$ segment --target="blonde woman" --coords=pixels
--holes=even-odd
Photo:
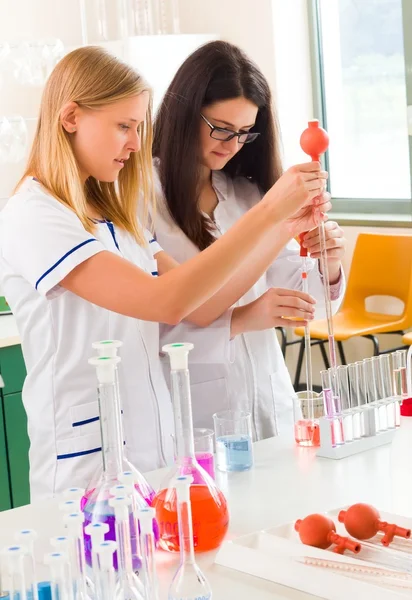
[[[23,399],[27,413],[30,442],[30,480],[32,501],[47,497],[71,485],[85,485],[101,460],[95,374],[87,361],[92,352],[92,341],[114,337],[123,340],[120,376],[127,452],[130,458],[142,471],[157,468],[171,461],[173,424],[171,402],[160,364],[158,322],[175,324],[184,319],[203,325],[213,322],[247,290],[277,252],[276,234],[281,226],[297,232],[313,227],[330,207],[329,201],[314,199],[322,194],[326,175],[315,162],[290,169],[254,208],[225,235],[204,252],[180,266],[163,251],[135,215],[145,215],[152,196],[151,167],[151,93],[146,83],[133,69],[97,47],[85,47],[68,54],[54,69],[44,89],[36,135],[24,175],[0,217],[0,282],[16,318],[27,368]],[[284,313],[310,319],[313,313],[312,297],[294,292],[284,305]],[[137,198],[143,198],[143,206],[137,206]]]

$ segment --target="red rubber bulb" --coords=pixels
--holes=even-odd
[[[336,544],[334,552],[342,554],[346,549],[356,553],[360,552],[361,546],[359,543],[347,537],[344,537],[337,534],[334,522],[326,516],[319,514],[312,514],[301,520],[296,521],[295,525],[295,529],[299,534],[300,538],[303,544],[323,549],[329,548],[332,544]]]
[[[328,149],[329,143],[329,137],[326,131],[319,126],[319,120],[313,120],[308,122],[308,127],[302,134],[300,138],[300,145],[303,151],[310,156],[313,161],[319,161],[321,155]]]
[[[363,540],[369,539],[375,536],[379,531],[385,534],[381,541],[384,546],[388,546],[393,540],[396,535],[407,539],[411,537],[411,530],[381,521],[379,512],[373,507],[364,503],[359,503],[352,506],[346,511],[340,511],[338,518],[339,522],[344,523],[346,529],[350,535],[358,539]]]

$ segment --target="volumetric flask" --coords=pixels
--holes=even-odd
[[[171,365],[171,379],[176,441],[176,461],[164,484],[153,500],[152,505],[155,509],[160,532],[160,547],[169,551],[179,551],[180,546],[176,490],[175,486],[176,478],[185,475],[192,475],[193,483],[190,487],[190,497],[192,512],[194,547],[196,552],[208,551],[218,547],[223,540],[228,527],[229,516],[227,502],[224,496],[208,473],[197,462],[195,455],[188,361],[188,353],[193,348],[193,344],[170,344],[163,347],[163,351],[169,354]]]
[[[135,484],[133,488],[135,504],[140,508],[147,507],[154,496],[150,493],[151,488],[144,478],[124,456],[122,435],[120,402],[117,390],[115,370],[116,364],[120,361],[119,357],[101,357],[91,358],[89,362],[96,367],[99,384],[98,392],[100,423],[102,442],[102,466],[92,479],[82,500],[81,508],[85,515],[84,530],[91,523],[101,522],[109,524],[109,531],[106,536],[106,540],[115,540],[115,517],[113,509],[109,503],[110,491],[118,482],[118,474],[127,471],[134,473]],[[130,521],[133,561],[133,568],[138,570],[141,566],[141,561],[137,549],[137,533],[132,511],[130,510]],[[92,552],[90,536],[85,535],[85,551],[87,564],[91,565]],[[117,555],[115,555],[115,568],[117,568]]]

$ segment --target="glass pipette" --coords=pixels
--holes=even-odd
[[[142,554],[145,594],[145,600],[159,600],[158,584],[156,568],[155,553],[155,543],[152,524],[155,517],[155,510],[152,508],[147,508],[138,511],[138,516],[140,527],[140,545]]]
[[[171,584],[169,591],[168,600],[196,600],[201,597],[204,600],[208,600],[212,598],[212,591],[208,582],[195,561],[190,493],[190,486],[194,478],[190,475],[177,477],[174,484],[176,489],[178,509],[178,518],[180,545],[180,564]]]

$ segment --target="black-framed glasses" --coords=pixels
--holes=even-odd
[[[257,139],[260,133],[256,132],[236,132],[225,128],[217,127],[210,123],[206,117],[201,113],[199,114],[205,122],[210,128],[210,137],[217,140],[224,141],[229,141],[236,137],[237,137],[240,144],[250,143]]]

